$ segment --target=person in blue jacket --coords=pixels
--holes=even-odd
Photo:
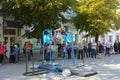
[[[19,50],[18,45],[13,46],[15,47],[14,50],[15,62],[13,63],[18,63],[18,56]]]

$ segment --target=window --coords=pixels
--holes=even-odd
[[[3,33],[4,31],[4,35],[16,35],[16,30],[14,29],[4,29]]]

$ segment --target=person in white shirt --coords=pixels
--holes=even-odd
[[[94,40],[91,44],[91,58],[95,57],[96,59],[97,52],[96,47],[97,49],[97,44]]]
[[[62,37],[63,39],[62,33],[61,33],[64,28],[62,25],[61,27],[55,30],[54,31],[54,42],[57,44],[62,44],[63,40]]]
[[[105,57],[106,55],[110,56],[110,52],[111,44],[109,40],[106,44],[106,50]]]

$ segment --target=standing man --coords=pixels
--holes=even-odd
[[[106,50],[105,57],[106,55],[110,56],[110,52],[111,44],[109,40],[106,44]]]
[[[91,56],[91,42],[89,42],[88,44],[88,48],[87,51],[90,58]]]
[[[84,39],[82,43],[83,49],[83,53],[84,51],[83,56],[85,56],[87,59],[89,56],[87,50],[87,43]]]
[[[118,54],[119,52],[119,44],[117,40],[115,40],[114,47],[115,54]]]
[[[14,51],[15,47],[14,44],[15,46],[14,41],[12,41],[10,45],[10,54],[9,63],[14,63],[15,61]]]
[[[80,42],[78,46],[78,53],[77,58],[79,59],[83,59],[84,55],[83,54],[83,46],[81,42]]]
[[[25,45],[24,44],[25,53],[26,51],[27,60],[30,61],[31,57],[31,51],[32,53],[31,49],[32,51],[32,45],[30,41],[27,41]]]
[[[120,55],[120,40],[118,43],[118,52]]]
[[[97,44],[93,39],[93,42],[91,44],[91,58],[95,57],[96,59],[97,52],[96,47],[97,49]]]

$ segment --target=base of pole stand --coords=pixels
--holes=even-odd
[[[87,77],[92,76],[97,74],[97,72],[87,71],[83,72],[80,72],[77,76]]]
[[[32,72],[26,72],[22,74],[25,76],[32,76],[41,74],[48,73],[47,71],[36,71]]]
[[[67,67],[67,70],[68,68],[71,72],[71,75],[74,75],[84,77],[92,76],[97,74],[98,73],[91,68],[93,67],[89,67],[82,65],[78,67]]]
[[[71,70],[71,74],[74,75],[84,77],[92,76],[97,74],[97,72],[93,71],[83,71],[75,70]]]

